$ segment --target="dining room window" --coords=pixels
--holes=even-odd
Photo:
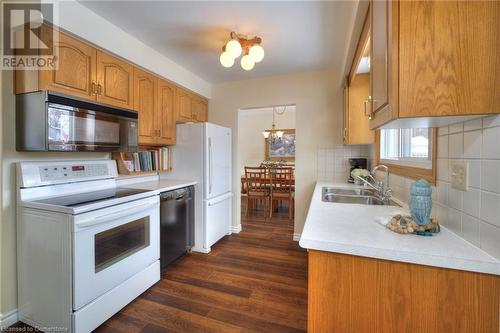
[[[381,129],[376,131],[376,164],[383,164],[389,166],[392,173],[414,179],[425,179],[434,184],[436,180],[436,152],[437,138],[436,129],[432,128],[406,128],[404,129]]]

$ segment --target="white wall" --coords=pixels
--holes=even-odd
[[[238,115],[239,133],[239,137],[240,157],[239,161],[242,174],[244,171],[244,166],[259,166],[261,162],[265,160],[265,141],[262,132],[271,128],[273,116],[273,108],[259,108],[257,109],[250,109],[240,110]],[[289,106],[285,108],[285,113],[281,115],[275,114],[275,120],[276,129],[295,129],[295,106]],[[279,110],[284,109],[280,105]]]
[[[211,98],[211,84],[205,81],[193,73],[177,64],[154,49],[126,32],[120,28],[112,24],[86,7],[73,0],[57,1],[58,5],[59,14],[56,19],[58,25],[64,29],[94,44],[157,74],[165,78],[208,98]]]
[[[240,171],[237,163],[240,153],[238,147],[238,109],[292,104],[296,105],[296,172],[295,233],[301,233],[304,223],[317,176],[317,147],[342,143],[342,97],[340,84],[339,73],[327,71],[314,71],[259,79],[231,82],[212,86],[212,98],[209,108],[209,121],[233,128],[233,190],[235,195],[233,202],[233,225],[237,227],[240,223]]]

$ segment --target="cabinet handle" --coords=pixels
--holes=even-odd
[[[102,85],[100,84],[98,84],[98,94],[101,95],[102,95]]]
[[[96,84],[95,82],[91,82],[91,92],[92,94],[96,94],[97,93],[96,88]]]
[[[369,120],[372,120],[373,116],[372,117],[373,113],[371,112],[367,113],[367,103],[371,102],[370,101],[370,99],[364,101],[364,115],[368,117]]]
[[[344,128],[344,142],[347,142],[347,128]]]

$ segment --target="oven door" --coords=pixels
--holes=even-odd
[[[134,150],[137,146],[137,120],[105,112],[95,111],[69,106],[52,103],[49,103],[47,107],[47,142],[49,151],[103,151],[107,152],[126,151]]]
[[[144,269],[159,259],[159,196],[154,196],[148,198],[137,200],[76,216],[73,237],[73,305],[74,312]]]

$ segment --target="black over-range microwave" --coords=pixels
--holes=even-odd
[[[50,91],[42,91],[16,95],[16,150],[21,151],[94,151],[102,152],[135,151],[138,145],[138,115],[135,111],[108,106]]]

